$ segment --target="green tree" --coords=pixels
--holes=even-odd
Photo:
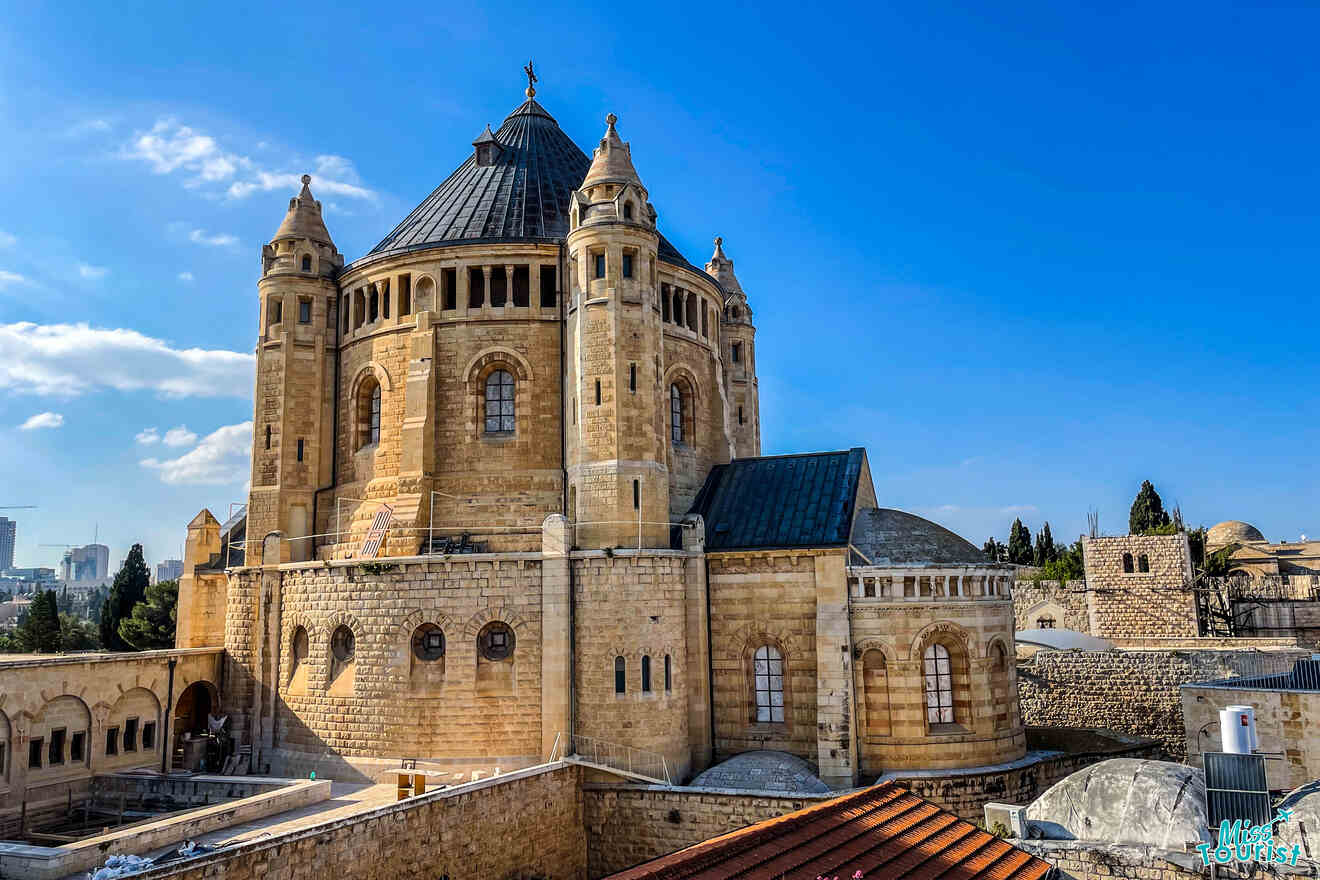
[[[121,568],[114,578],[108,597],[102,606],[100,625],[100,641],[105,649],[113,651],[128,651],[134,648],[120,636],[119,627],[121,622],[131,616],[133,607],[144,599],[150,580],[150,574],[143,557],[142,545],[134,544]]]
[[[137,650],[161,649],[174,647],[178,585],[176,579],[149,585],[144,600],[133,607],[131,615],[119,623],[119,635],[124,641]]]
[[[983,551],[991,561],[998,562],[1002,560],[1006,551],[1006,547],[1002,542],[998,542],[995,538],[992,537],[987,540],[983,546]]]
[[[1031,534],[1025,525],[1021,522],[1020,518],[1016,518],[1011,527],[1008,545],[1008,561],[1015,564],[1030,565],[1034,559]]]
[[[1033,551],[1033,561],[1036,566],[1042,566],[1056,559],[1058,555],[1058,551],[1053,540],[1049,524],[1046,522],[1037,534]]]
[[[60,650],[64,652],[89,651],[95,650],[99,647],[98,632],[96,627],[89,621],[68,613],[61,613],[59,617],[60,629]]]
[[[1171,528],[1173,524],[1169,514],[1165,511],[1161,498],[1149,480],[1144,480],[1130,509],[1129,522],[1129,533],[1133,535],[1149,534]]]
[[[55,591],[38,591],[29,607],[25,618],[20,622],[16,638],[20,650],[29,653],[52,653],[60,650],[60,624]]]

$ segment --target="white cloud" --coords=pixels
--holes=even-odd
[[[112,124],[107,120],[99,118],[93,118],[74,124],[67,130],[66,134],[71,137],[75,137],[91,133],[110,131]]]
[[[0,324],[0,388],[15,392],[69,397],[104,388],[126,391],[151,390],[167,396],[246,397],[251,393],[255,358],[250,354],[221,350],[173,348],[168,342],[127,329],[94,328],[85,323],[40,325],[29,322]]]
[[[1003,514],[1011,514],[1034,513],[1038,511],[1038,506],[1027,504],[1025,505],[1013,505],[1002,507],[998,511]]]
[[[207,436],[193,449],[177,458],[164,460],[150,458],[140,461],[142,467],[157,471],[162,482],[173,485],[219,485],[243,482],[249,475],[252,435],[252,421],[221,427]]]
[[[15,285],[20,284],[27,285],[32,283],[30,279],[20,274],[6,270],[0,269],[0,289],[10,285]]]
[[[0,230],[0,248],[8,248],[14,246],[17,242],[17,237],[10,233]]]
[[[45,412],[30,416],[18,429],[26,431],[40,429],[51,429],[61,427],[64,423],[64,418],[62,414],[51,412]]]
[[[189,446],[196,442],[198,437],[196,433],[189,431],[185,425],[180,425],[167,431],[163,438],[163,442],[166,446],[175,447]]]
[[[194,277],[192,273],[187,271],[185,271],[178,274],[177,279],[184,282],[190,283],[194,281]]]
[[[135,442],[144,445],[152,445],[158,443],[160,440],[159,430],[155,427],[149,427],[138,433],[135,437]]]
[[[248,157],[224,148],[215,138],[171,119],[159,119],[149,131],[136,133],[133,139],[119,151],[120,158],[146,162],[154,173],[165,175],[183,173],[185,187],[225,186],[225,194],[230,198],[243,198],[255,192],[279,189],[296,192],[300,186],[301,170],[287,166],[305,164],[296,160],[287,161],[284,168],[263,167]],[[376,199],[376,193],[362,185],[353,163],[345,157],[321,154],[311,161],[315,192],[367,200]],[[264,141],[255,146],[261,150]]]
[[[236,245],[238,242],[238,237],[230,234],[218,234],[208,235],[205,230],[198,228],[191,231],[189,238],[192,242],[209,246],[223,247]]]
[[[103,278],[108,275],[110,270],[105,267],[94,266],[87,264],[79,264],[78,268],[80,277],[89,280],[97,280]]]

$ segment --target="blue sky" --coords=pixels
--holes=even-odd
[[[1104,530],[1121,531],[1138,484],[1147,478],[1194,523],[1245,518],[1275,540],[1317,531],[1315,268],[1320,127],[1312,108],[1320,77],[1312,46],[1320,9],[1221,4],[860,4],[819,13],[791,4],[665,6],[434,5],[346,6],[83,4],[76,15],[56,4],[2,2],[0,16],[0,504],[40,504],[19,512],[18,564],[54,564],[62,551],[37,544],[88,542],[97,528],[115,563],[139,540],[153,561],[180,553],[186,522],[204,505],[221,515],[245,494],[259,247],[279,224],[298,174],[310,170],[336,244],[350,261],[364,253],[468,155],[472,138],[519,104],[528,56],[542,77],[537,97],[586,150],[614,111],[669,238],[698,264],[721,234],[756,313],[765,453],[866,446],[881,503],[929,515],[979,543],[1020,516],[1034,529],[1048,519],[1057,538],[1077,536],[1096,507]]]

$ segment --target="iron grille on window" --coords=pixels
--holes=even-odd
[[[951,667],[948,650],[941,644],[933,644],[928,646],[924,654],[925,690],[928,724],[948,724],[954,722]]]
[[[497,370],[487,378],[485,388],[485,434],[505,433],[513,433],[515,429],[515,389],[513,377],[507,370]]]
[[[781,653],[774,646],[764,645],[756,650],[754,657],[756,721],[780,723],[784,721],[783,676],[783,662]]]

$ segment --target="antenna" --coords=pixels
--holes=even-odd
[[[1099,538],[1099,511],[1093,508],[1087,512],[1088,528],[1088,533],[1090,538]]]

